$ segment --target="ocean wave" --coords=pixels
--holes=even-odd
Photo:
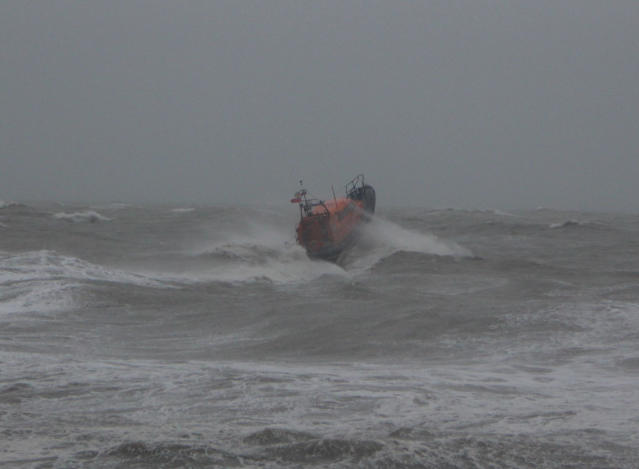
[[[549,224],[549,229],[562,229],[581,228],[602,229],[606,227],[604,225],[596,222],[588,221],[582,221],[574,219],[569,219],[562,222]]]
[[[183,208],[174,208],[170,210],[173,213],[187,213],[195,211],[195,208],[190,207],[187,207]]]
[[[472,256],[471,251],[450,240],[443,240],[432,234],[406,229],[397,224],[381,218],[375,217],[372,222],[365,226],[363,234],[363,243],[372,241],[387,247],[395,251],[407,251],[444,256],[461,257]]]
[[[26,281],[67,279],[84,281],[89,280],[131,284],[139,286],[159,287],[167,286],[159,281],[140,274],[110,269],[103,266],[91,263],[75,257],[60,255],[54,251],[42,250],[40,251],[30,251],[18,254],[0,253],[0,284]]]
[[[138,286],[158,288],[172,287],[164,282],[138,274],[110,269],[73,257],[60,255],[53,251],[42,250],[25,252],[20,254],[0,253],[0,313],[41,312],[46,313],[69,309],[73,304],[73,293],[89,281],[97,281],[128,284]]]
[[[515,217],[517,216],[513,214],[499,209],[488,209],[487,212],[495,215],[507,217]]]
[[[235,259],[254,264],[260,264],[268,262],[271,259],[278,257],[296,257],[297,252],[291,250],[292,246],[285,242],[277,246],[270,246],[266,244],[261,244],[257,242],[246,242],[239,241],[235,242],[222,242],[216,245],[211,246],[211,248],[200,253],[197,256],[218,258],[223,259]]]
[[[379,262],[400,252],[409,252],[439,256],[460,257],[470,257],[474,254],[469,250],[450,240],[443,240],[432,234],[406,229],[397,224],[379,217],[374,216],[369,223],[363,226],[361,236],[356,246],[344,255],[342,262],[346,269],[358,272],[369,270]]]
[[[112,466],[104,462],[114,459],[122,463],[126,467],[142,465],[146,467],[235,467],[243,465],[241,458],[231,453],[206,445],[170,442],[162,443],[148,443],[141,441],[129,441],[110,449],[102,454],[94,452],[86,452],[76,455],[78,459],[102,461],[99,465]]]
[[[498,209],[494,208],[488,208],[484,209],[448,209],[456,212],[472,214],[491,215],[502,217],[518,217],[515,214]]]
[[[554,223],[549,226],[552,229],[563,228],[570,227],[574,227],[582,225],[582,223],[576,220],[567,220],[563,222],[558,223]]]
[[[76,454],[77,459],[95,459],[95,462],[115,459],[125,464],[141,463],[145,465],[172,466],[195,465],[199,467],[230,467],[243,466],[245,462],[264,463],[271,463],[276,461],[287,466],[291,464],[323,464],[355,462],[368,458],[383,448],[381,443],[374,441],[343,439],[327,439],[315,438],[308,441],[289,442],[269,445],[256,451],[240,456],[224,450],[200,443],[180,442],[159,442],[149,443],[142,441],[131,441],[123,443],[102,453],[93,452]]]
[[[53,313],[70,309],[74,304],[73,293],[81,286],[76,282],[70,282],[57,280],[46,282],[30,281],[20,282],[12,284],[3,284],[0,296],[0,316],[11,314],[26,313],[34,312],[32,313],[46,314]]]
[[[283,444],[295,443],[319,438],[318,437],[309,433],[292,430],[276,428],[265,428],[265,429],[252,433],[243,439],[244,443],[252,445],[258,445],[262,446],[266,445]]]
[[[294,284],[312,281],[326,275],[335,276],[344,276],[348,275],[342,268],[332,263],[309,259],[303,248],[295,243],[292,232],[270,223],[262,223],[251,221],[223,231],[217,230],[210,235],[213,240],[192,241],[183,247],[181,266],[181,271],[176,273],[164,272],[161,277],[178,282],[190,282],[201,283],[212,282],[235,283],[270,282],[276,284]]]
[[[91,210],[87,210],[83,211],[75,212],[72,213],[60,212],[53,215],[54,218],[71,222],[76,223],[80,223],[85,222],[94,223],[104,221],[111,221],[111,219],[95,211]]]
[[[187,273],[182,273],[175,275],[167,274],[167,278],[175,281],[243,283],[264,281],[278,284],[301,283],[311,281],[325,275],[342,276],[348,275],[340,266],[327,262],[310,260],[301,247],[289,242],[273,245],[261,243],[257,240],[240,240],[233,242],[221,242],[190,255],[193,268]]]
[[[264,456],[266,460],[275,460],[298,464],[320,464],[343,463],[355,464],[363,459],[369,458],[384,447],[381,443],[375,441],[363,440],[341,439],[319,439],[308,441],[270,447],[264,450]]]
[[[131,204],[120,202],[113,202],[111,203],[95,205],[92,205],[91,208],[98,210],[121,210],[129,208],[133,207],[132,206]]]
[[[473,256],[469,250],[451,241],[440,239],[431,234],[412,231],[384,219],[374,217],[371,222],[362,227],[361,236],[355,246],[344,252],[337,263],[309,259],[302,247],[292,240],[291,232],[268,225],[255,224],[243,227],[242,232],[228,232],[214,242],[203,243],[188,250],[185,262],[193,267],[189,270],[172,276],[167,272],[165,276],[173,281],[189,281],[202,282],[214,281],[234,283],[264,281],[280,284],[309,282],[324,276],[335,276],[348,279],[368,271],[378,262],[399,252],[410,252],[453,257]]]
[[[24,208],[25,208],[29,207],[28,206],[22,203],[11,201],[4,201],[0,200],[0,209]]]

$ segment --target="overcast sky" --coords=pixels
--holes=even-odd
[[[325,196],[361,171],[378,191],[378,207],[405,203],[429,207],[502,208],[548,207],[639,211],[639,0],[418,1],[240,1],[114,0],[102,1],[0,1],[0,200],[21,200],[240,203],[288,201],[301,177],[315,195]]]

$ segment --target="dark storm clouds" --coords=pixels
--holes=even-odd
[[[287,201],[301,176],[316,195],[328,195],[331,182],[339,185],[360,171],[377,187],[380,205],[400,204],[473,207],[537,207],[639,210],[639,2],[634,0],[426,1],[422,2],[326,1],[4,1],[0,3],[0,199],[106,200],[221,203]]]

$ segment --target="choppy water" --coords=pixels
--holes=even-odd
[[[634,468],[639,462],[639,216],[548,211],[516,212],[407,209],[384,211],[369,225],[360,244],[337,265],[309,260],[293,240],[295,213],[287,208],[138,207],[119,204],[91,207],[0,205],[0,467],[48,468],[267,467],[531,467]]]

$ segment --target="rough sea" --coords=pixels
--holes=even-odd
[[[119,204],[85,206],[3,203],[0,207],[0,468],[225,468],[229,467],[414,468],[639,468],[639,215],[541,210],[519,212],[382,208],[365,229],[360,242],[336,264],[309,260],[294,239],[297,207],[149,207]]]

